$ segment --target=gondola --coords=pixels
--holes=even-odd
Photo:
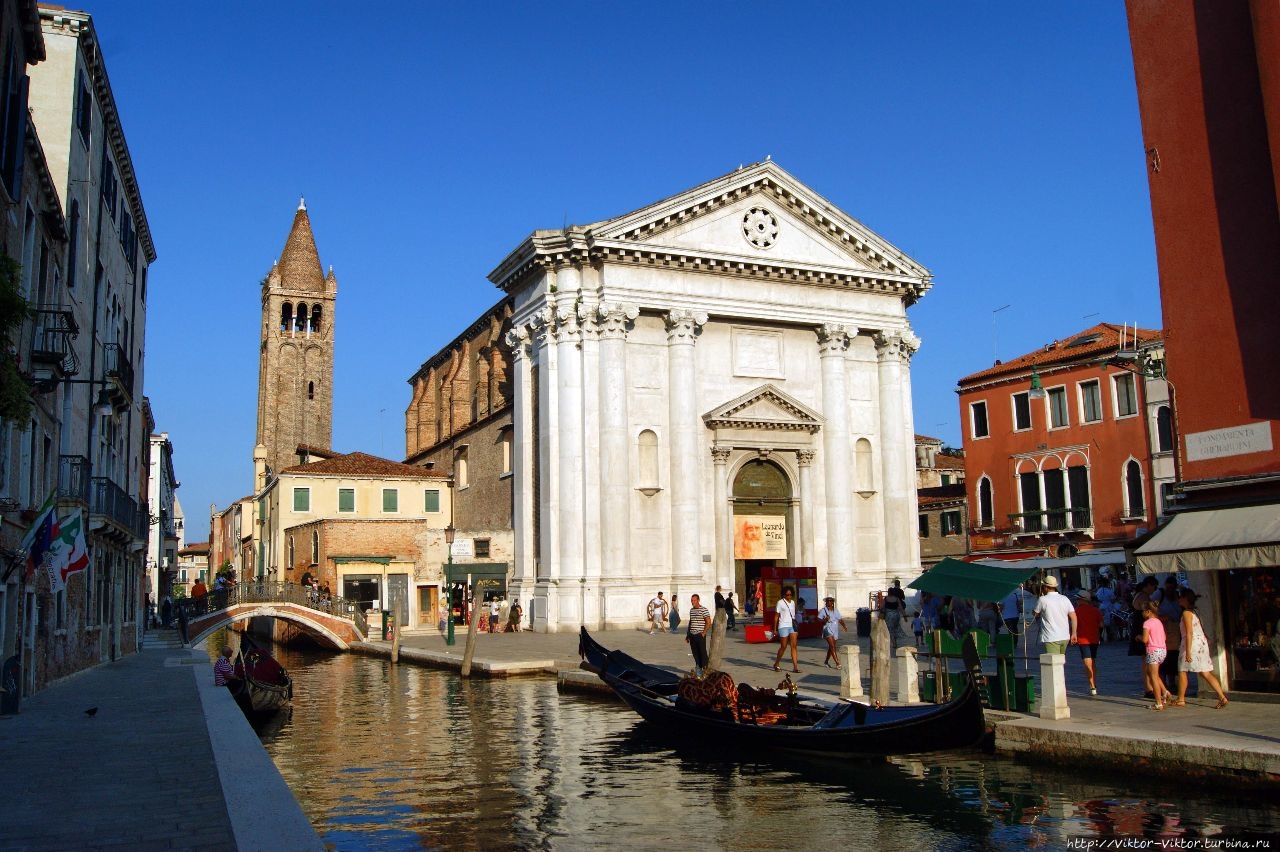
[[[260,716],[271,714],[289,708],[292,697],[292,681],[286,670],[263,648],[242,635],[240,652],[236,664],[236,674],[239,679],[232,691],[233,696],[246,714]]]
[[[580,635],[580,651],[586,667],[594,671],[627,704],[645,720],[672,733],[681,733],[706,741],[718,740],[739,747],[778,749],[834,755],[894,755],[970,747],[980,742],[986,730],[976,673],[982,669],[971,639],[966,641],[966,664],[970,672],[963,690],[953,700],[941,705],[878,708],[855,702],[823,703],[799,698],[794,692],[784,696],[738,684],[735,694],[703,705],[680,694],[683,677],[644,663],[620,651],[605,649],[583,628]]]

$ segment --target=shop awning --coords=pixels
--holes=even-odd
[[[1139,573],[1157,573],[1266,567],[1280,565],[1280,504],[1267,504],[1180,513],[1135,551]]]
[[[1099,550],[1085,551],[1070,557],[1050,557],[1040,556],[1016,561],[1011,564],[1021,567],[1034,567],[1039,570],[1046,570],[1114,565],[1123,566],[1127,562],[1124,549],[1105,549]]]
[[[908,585],[911,588],[940,595],[947,595],[984,601],[1000,601],[1039,570],[1038,566],[1019,563],[970,563],[947,557]]]

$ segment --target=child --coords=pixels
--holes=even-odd
[[[1163,624],[1159,616],[1159,603],[1149,599],[1143,606],[1143,616],[1141,640],[1145,645],[1146,653],[1144,659],[1144,683],[1155,699],[1152,709],[1162,712],[1166,700],[1172,702],[1176,697],[1168,691],[1160,677],[1159,670],[1167,655],[1166,636]]]
[[[925,621],[920,611],[916,611],[912,620],[911,625],[915,638],[916,647],[919,649],[923,647],[923,637],[925,626]]]

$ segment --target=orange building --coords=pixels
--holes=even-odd
[[[1038,554],[1065,558],[1058,564],[1070,585],[1092,584],[1086,567],[1126,563],[1122,546],[1153,528],[1160,506],[1161,485],[1172,479],[1172,418],[1164,381],[1142,375],[1136,364],[1159,365],[1162,351],[1161,332],[1103,324],[961,379],[958,388],[964,432],[964,454],[971,554],[1014,558]],[[1099,558],[1098,551],[1108,551],[1112,558]]]

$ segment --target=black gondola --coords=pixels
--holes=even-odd
[[[268,715],[290,707],[292,695],[292,681],[286,670],[263,648],[242,635],[240,652],[236,664],[237,685],[232,689],[232,694],[245,713],[251,715]]]
[[[667,731],[689,734],[703,740],[718,739],[738,747],[771,748],[827,754],[880,755],[916,753],[974,746],[984,737],[985,725],[980,695],[972,663],[980,663],[971,640],[966,641],[966,661],[972,656],[965,688],[952,701],[939,705],[876,708],[856,702],[821,703],[737,686],[736,707],[701,706],[680,696],[681,676],[641,662],[620,651],[605,649],[583,629],[580,636],[580,652],[587,667],[594,671],[641,717]]]

